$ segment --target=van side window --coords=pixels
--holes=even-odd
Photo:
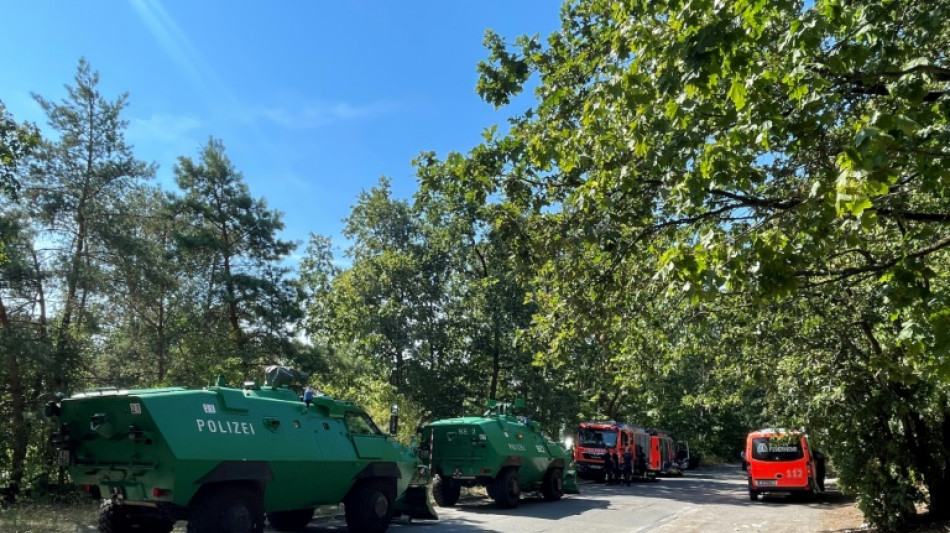
[[[626,433],[622,433],[622,445],[625,449],[629,444],[628,434]]]

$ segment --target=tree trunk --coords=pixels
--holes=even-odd
[[[12,334],[10,322],[2,299],[0,299],[0,336],[8,337],[2,340],[7,345],[3,351],[7,357],[8,388],[11,398],[11,404],[10,421],[12,441],[11,446],[11,464],[7,488],[5,492],[8,500],[12,501],[18,493],[24,475],[29,433],[25,417],[26,409],[26,399],[22,381],[21,370],[17,352],[9,342]]]
[[[31,254],[33,262],[33,267],[34,281],[39,309],[39,333],[38,337],[40,341],[45,344],[49,338],[49,334],[47,326],[47,319],[45,293],[42,282],[41,269],[35,247],[31,246]]]
[[[492,359],[490,383],[489,394],[488,399],[497,399],[499,378],[500,376],[500,348],[499,327],[497,315],[493,315],[493,336]]]
[[[77,234],[74,252],[70,262],[70,268],[66,277],[67,285],[64,299],[63,314],[58,333],[55,354],[56,360],[54,366],[52,389],[57,392],[67,392],[67,378],[72,366],[71,346],[69,340],[72,318],[74,312],[76,295],[78,288],[78,282],[86,235],[85,219],[81,211],[84,206],[81,200],[78,208],[80,211],[77,215]]]
[[[929,496],[929,509],[930,519],[934,521],[943,521],[950,520],[950,477],[948,477],[948,467],[937,464],[932,464],[930,474],[926,480]],[[937,432],[940,440],[934,443],[945,455],[950,447],[950,417],[945,413]]]
[[[244,360],[244,353],[245,341],[243,333],[240,327],[237,298],[231,270],[231,254],[230,237],[226,227],[222,229],[222,236],[225,246],[225,250],[222,255],[223,261],[223,273],[225,281],[226,296],[228,300],[228,320],[231,327],[236,349],[246,366],[248,361]]]
[[[159,305],[156,329],[157,345],[157,379],[160,384],[164,380],[167,369],[166,357],[167,357],[166,349],[165,330],[165,306],[164,295],[161,296]]]

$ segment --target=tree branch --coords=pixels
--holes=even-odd
[[[875,210],[879,215],[890,216],[906,220],[924,222],[950,223],[950,214],[942,213],[926,213],[877,208]]]
[[[950,246],[950,236],[939,241],[928,247],[922,248],[904,256],[899,256],[885,262],[868,265],[860,267],[853,267],[835,271],[827,269],[810,271],[804,270],[795,272],[796,276],[804,277],[831,276],[835,276],[839,279],[843,279],[855,275],[870,273],[881,272],[890,268],[906,257],[909,258],[917,258],[925,256]]]
[[[776,209],[781,209],[785,210],[794,208],[804,203],[804,200],[796,198],[782,200],[747,196],[719,189],[710,189],[710,193],[718,196],[722,196],[730,199],[738,201],[745,205],[759,207],[764,207]]]

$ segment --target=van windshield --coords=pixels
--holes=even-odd
[[[589,428],[580,428],[578,438],[578,446],[588,448],[611,448],[616,447],[618,435],[617,430],[604,430]]]
[[[801,459],[805,456],[800,441],[792,441],[785,439],[772,439],[763,437],[753,439],[752,446],[752,458],[757,460],[766,461],[789,461]]]

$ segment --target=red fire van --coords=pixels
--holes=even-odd
[[[761,493],[789,493],[812,494],[817,492],[817,483],[815,458],[807,436],[801,432],[767,428],[750,433],[747,438],[744,459],[747,465],[749,500],[756,501]]]

